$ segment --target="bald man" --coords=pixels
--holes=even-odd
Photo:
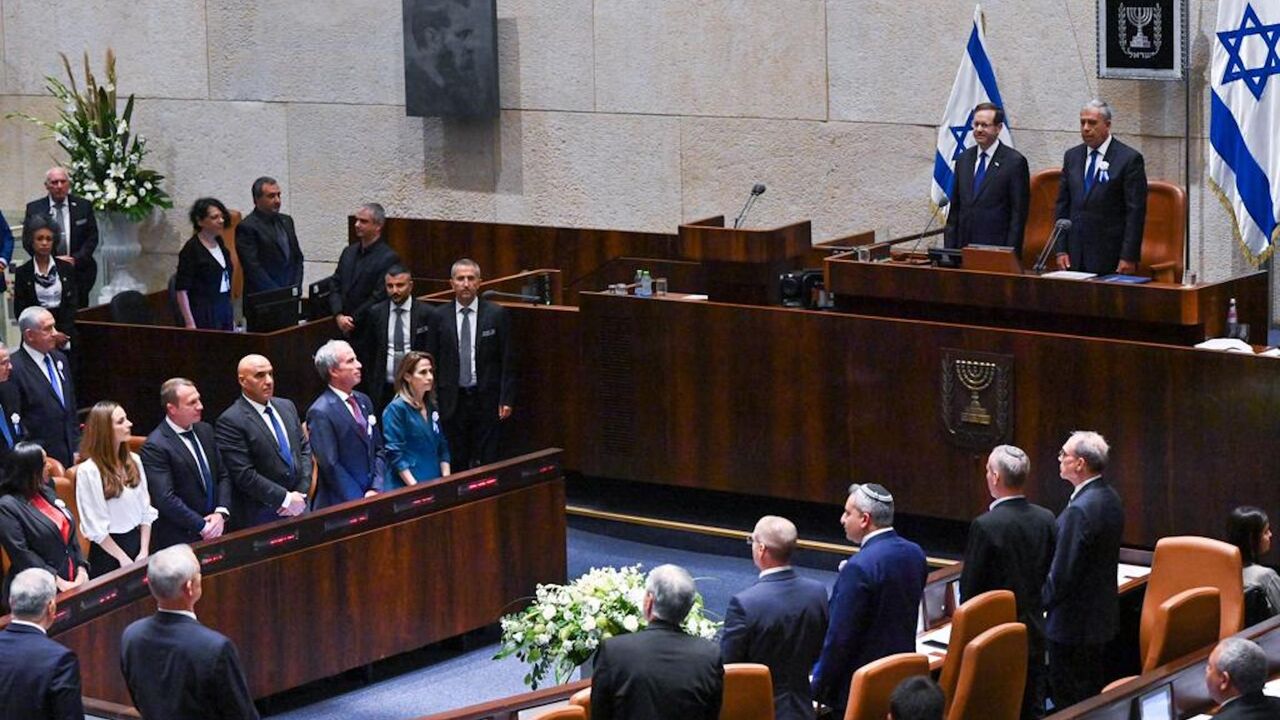
[[[88,200],[71,194],[71,183],[66,170],[61,167],[54,167],[46,172],[44,185],[47,195],[28,202],[24,219],[23,245],[29,254],[33,254],[31,239],[25,229],[26,219],[38,215],[52,218],[63,231],[61,236],[55,239],[54,255],[61,259],[74,265],[79,308],[89,307],[90,292],[96,280],[97,265],[93,255],[98,243],[98,229],[92,206]]]
[[[310,447],[303,433],[295,405],[290,400],[274,397],[274,372],[270,362],[265,356],[250,354],[240,361],[237,372],[242,394],[216,421],[216,442],[233,484],[232,511],[233,529],[256,526],[279,518],[299,515],[306,510],[306,497],[311,483],[312,463]]]

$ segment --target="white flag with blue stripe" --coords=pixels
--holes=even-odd
[[[973,107],[982,102],[992,102],[1005,110],[1005,124],[999,137],[1002,143],[1013,146],[1007,112],[997,86],[995,72],[987,52],[983,13],[980,5],[975,7],[973,24],[938,133],[935,162],[930,196],[935,206],[944,198],[949,198],[953,187],[953,170],[956,158],[967,148],[974,145],[971,129]]]
[[[1280,235],[1277,220],[1280,216],[1280,41],[1280,2],[1269,0],[1219,0],[1211,73],[1209,174],[1211,185],[1231,214],[1234,234],[1244,249],[1247,259],[1256,265],[1267,259]]]

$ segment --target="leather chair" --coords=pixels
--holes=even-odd
[[[913,676],[929,674],[929,660],[926,655],[915,653],[901,653],[884,657],[862,666],[852,676],[849,700],[843,720],[883,720],[888,715],[891,694],[902,681]]]
[[[1164,602],[1186,590],[1203,587],[1217,588],[1220,596],[1219,638],[1227,638],[1243,629],[1244,607],[1242,568],[1240,550],[1233,545],[1209,538],[1193,536],[1164,537],[1157,542],[1142,609],[1139,636],[1139,657],[1146,658],[1153,640],[1157,611]]]
[[[1184,591],[1166,600],[1156,609],[1150,643],[1143,661],[1142,672],[1146,672],[1171,661],[1215,644],[1218,639],[1220,622],[1220,593],[1215,587],[1201,587]]]
[[[590,720],[591,714],[591,688],[587,687],[573,694],[569,699],[569,703],[582,708],[584,712],[584,720]]]
[[[574,705],[567,705],[543,713],[536,716],[536,720],[585,720],[586,716],[581,707]]]
[[[768,666],[756,663],[726,663],[724,667],[724,679],[720,720],[774,720],[774,705],[771,675]]]
[[[1143,242],[1137,274],[1153,277],[1157,282],[1179,282],[1185,265],[1184,244],[1187,200],[1185,191],[1180,185],[1158,180],[1149,180],[1146,218],[1144,224]],[[1035,173],[1031,179],[1028,219],[1025,231],[1022,258],[1024,268],[1031,268],[1042,249],[1055,223],[1055,210],[1061,173],[1061,168],[1052,168]]]
[[[145,436],[131,435],[127,441],[130,452],[135,453],[139,453],[146,441],[147,437]]]
[[[946,716],[947,720],[1019,720],[1027,673],[1028,653],[1027,631],[1025,625],[1016,622],[1003,624],[983,632],[967,644],[954,697]]]
[[[84,556],[87,560],[89,554],[90,542],[79,529],[80,514],[76,494],[76,474],[78,466],[73,466],[65,469],[63,475],[54,477],[55,491],[57,495],[66,505],[72,516],[73,521],[77,524],[76,532]]]
[[[968,643],[984,632],[996,626],[1017,621],[1016,602],[1014,594],[1008,590],[994,590],[976,596],[961,604],[953,614],[951,634],[946,657],[939,678],[939,682],[949,707],[954,697]]]
[[[231,296],[233,302],[242,297],[244,280],[242,269],[236,248],[235,237],[235,230],[242,218],[241,212],[235,209],[227,208],[230,217],[224,226],[222,237],[228,253],[233,270]]]

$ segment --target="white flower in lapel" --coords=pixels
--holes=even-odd
[[[11,424],[16,427],[20,424],[21,419],[19,414],[15,412],[10,417]]]
[[[65,510],[67,506],[61,498],[57,498],[54,502],[55,506],[61,509]]]
[[[1109,181],[1109,162],[1105,160],[1101,160],[1097,165],[1097,173],[1096,178],[1099,183],[1104,183]]]
[[[367,417],[367,422],[370,427],[372,427],[376,425],[378,421],[376,415],[370,413]]]
[[[63,363],[62,361],[58,361],[57,360],[56,365],[57,370],[60,374],[63,373],[64,367]]]

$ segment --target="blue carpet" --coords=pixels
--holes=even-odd
[[[355,688],[350,691],[267,716],[279,720],[385,720],[413,718],[525,692],[522,681],[526,666],[513,658],[493,662],[498,644],[490,644],[457,654],[442,650],[428,654],[426,665]],[[732,594],[754,582],[757,572],[750,559],[749,549],[743,542],[740,557],[713,555],[644,544],[571,528],[568,532],[568,577],[577,577],[592,567],[642,564],[645,570],[667,562],[683,566],[695,576],[710,616],[720,620]],[[836,573],[801,569],[801,573],[831,585]]]

